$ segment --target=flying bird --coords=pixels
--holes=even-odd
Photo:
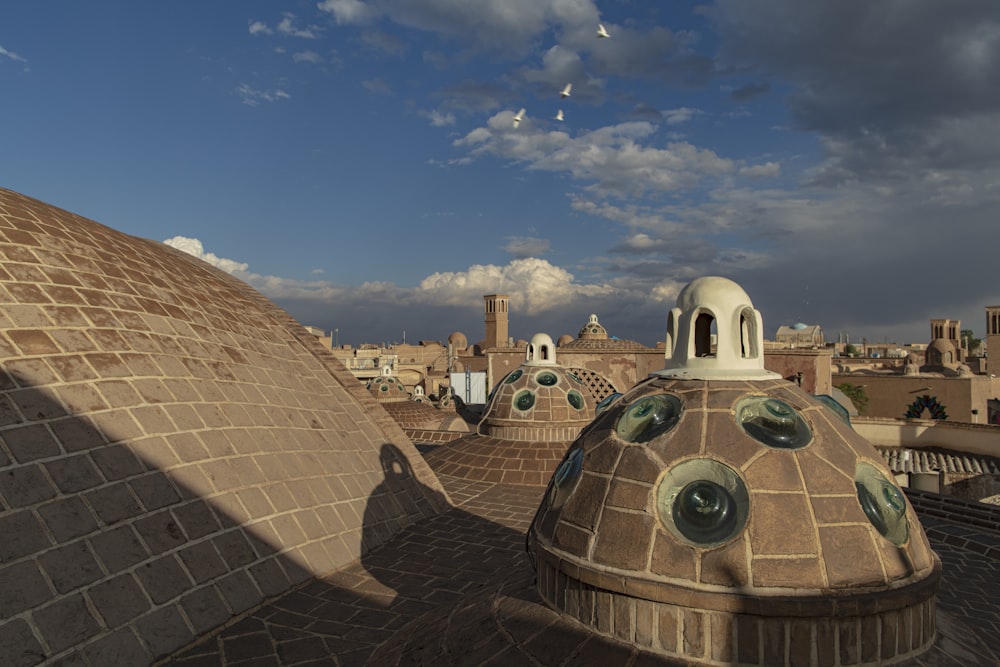
[[[607,38],[611,36],[609,34],[603,25],[603,24],[598,24],[597,34],[596,32],[598,38]]]
[[[572,83],[567,83],[563,89],[560,94],[562,98],[566,98],[570,96],[572,87]]]
[[[524,116],[526,110],[522,107],[513,118],[513,124],[514,128],[518,127]]]
[[[561,109],[560,108],[554,118],[555,120],[559,121],[563,121],[564,119],[563,110]]]

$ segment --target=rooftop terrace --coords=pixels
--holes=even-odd
[[[534,573],[526,556],[524,536],[544,489],[521,486],[507,486],[438,475],[456,506],[447,512],[417,522],[359,561],[276,599],[172,657],[166,664],[182,666],[351,665],[690,665],[641,651],[631,645],[599,637],[580,624],[568,621],[542,604],[534,587]],[[939,666],[1000,665],[996,638],[1000,636],[1000,510],[913,490],[909,495],[944,566],[938,601],[938,638],[932,651],[903,664],[925,667]],[[706,663],[769,665],[789,657],[815,655],[820,665],[835,665],[857,653],[876,662],[884,644],[909,640],[881,627],[835,628],[835,652],[818,655],[821,638],[799,634],[794,624],[789,624],[783,637],[739,636],[738,655],[713,653],[712,644],[703,645]],[[652,633],[663,644],[693,640],[690,625],[700,621],[696,615],[686,619],[634,619],[615,632]]]

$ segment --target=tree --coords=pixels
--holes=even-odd
[[[960,334],[961,338],[965,345],[968,354],[972,355],[976,349],[980,347],[982,340],[974,336],[973,330],[969,329],[962,329]]]
[[[851,400],[857,410],[859,415],[863,413],[869,401],[867,394],[864,387],[845,382],[835,386]]]
[[[857,347],[852,344],[847,344],[845,348],[845,356],[850,357],[854,357],[859,356],[859,351]]]

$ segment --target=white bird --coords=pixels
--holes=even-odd
[[[554,119],[558,121],[563,121],[564,119],[563,110],[559,109]]]
[[[572,87],[572,83],[567,83],[563,89],[560,94],[562,98],[566,98],[570,96]]]
[[[603,24],[598,24],[597,34],[596,32],[598,38],[607,38],[611,36],[609,34],[603,25]]]
[[[526,110],[522,107],[513,118],[513,125],[516,129],[518,127],[524,116]]]

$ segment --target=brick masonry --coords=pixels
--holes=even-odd
[[[400,428],[316,339],[244,283],[168,246],[124,235],[99,224],[7,190],[0,190],[0,522],[6,536],[0,549],[0,630],[3,664],[32,664],[40,660],[140,665],[165,655],[238,615],[312,577],[348,564],[418,519],[434,515],[448,505],[446,493]]]

